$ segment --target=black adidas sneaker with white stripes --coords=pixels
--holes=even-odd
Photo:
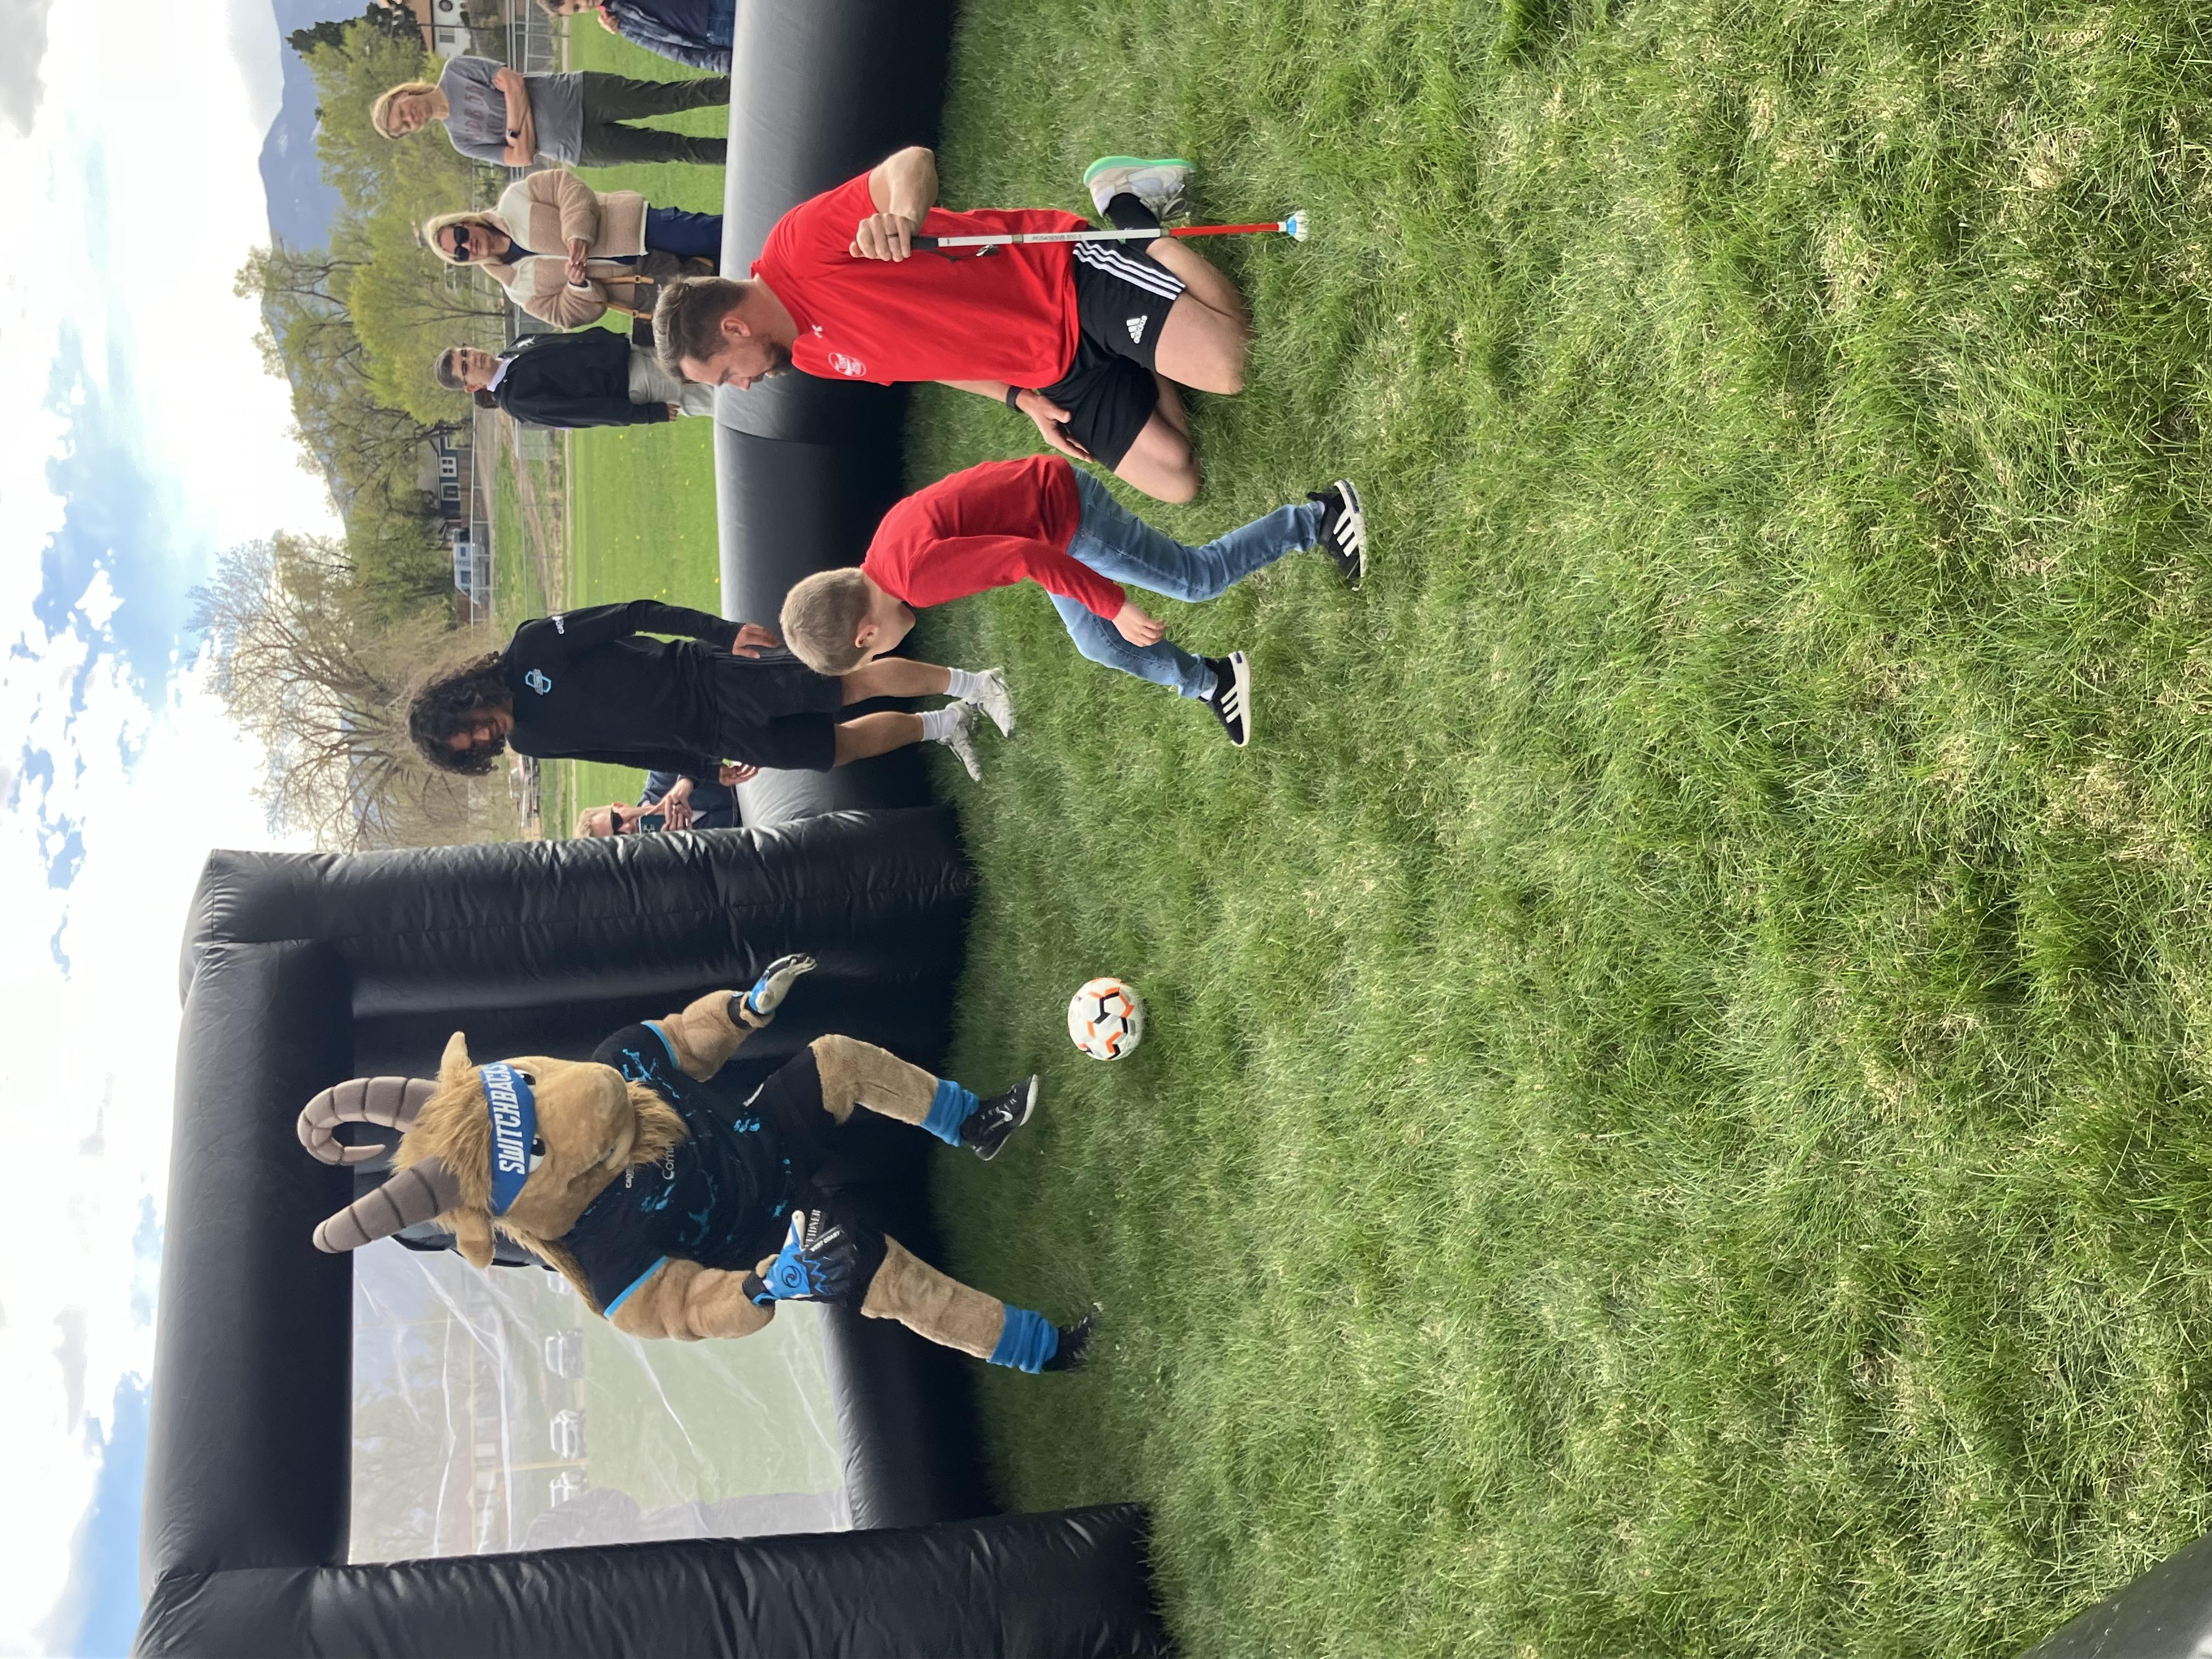
[[[1348,585],[1357,586],[1366,572],[1367,538],[1362,507],[1357,490],[1348,480],[1339,479],[1326,491],[1310,494],[1308,499],[1323,506],[1324,514],[1319,545],[1336,565]]]
[[[1238,650],[1224,658],[1205,659],[1216,676],[1215,690],[1205,699],[1234,745],[1243,747],[1249,743],[1251,734],[1250,699],[1250,673],[1246,654]]]

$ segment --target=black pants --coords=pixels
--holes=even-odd
[[[722,166],[726,152],[726,137],[696,137],[625,124],[631,121],[729,103],[730,81],[727,76],[667,81],[647,81],[599,72],[585,72],[581,83],[580,165],[671,161]]]

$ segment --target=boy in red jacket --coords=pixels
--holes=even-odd
[[[815,574],[792,588],[781,614],[787,648],[819,674],[842,675],[899,643],[915,623],[915,610],[1029,579],[1045,588],[1084,656],[1206,702],[1237,747],[1251,737],[1250,668],[1242,651],[1216,659],[1196,657],[1165,640],[1162,625],[1127,598],[1121,580],[1190,603],[1209,599],[1291,551],[1318,545],[1352,586],[1365,574],[1366,534],[1358,493],[1345,480],[1200,547],[1188,546],[1145,524],[1119,505],[1102,484],[1056,456],[983,464],[953,475],[896,504],[885,516],[861,566]]]

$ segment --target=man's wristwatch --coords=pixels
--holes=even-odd
[[[1006,406],[1011,410],[1018,412],[1020,408],[1018,400],[1024,388],[1010,386],[1005,399]]]

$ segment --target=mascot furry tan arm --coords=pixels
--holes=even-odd
[[[454,1232],[460,1252],[480,1268],[490,1265],[495,1230],[561,1270],[599,1313],[633,1335],[685,1340],[746,1335],[767,1324],[781,1300],[838,1302],[993,1363],[1031,1371],[1073,1369],[1085,1357],[1090,1319],[1065,1328],[951,1279],[883,1235],[843,1215],[812,1183],[839,1128],[861,1107],[915,1126],[989,1159],[1029,1118],[1038,1097],[1035,1076],[988,1101],[857,1039],[826,1035],[777,1071],[734,1110],[702,1089],[751,1033],[767,1024],[811,958],[790,956],[773,963],[749,993],[713,992],[676,1013],[614,1032],[586,1062],[527,1055],[478,1066],[457,1031],[444,1051],[438,1079],[357,1079],[315,1096],[299,1119],[302,1144],[325,1163],[358,1163],[382,1148],[338,1144],[337,1125],[362,1121],[402,1130],[393,1176],[319,1225],[313,1240],[324,1250],[343,1252],[434,1217]]]

